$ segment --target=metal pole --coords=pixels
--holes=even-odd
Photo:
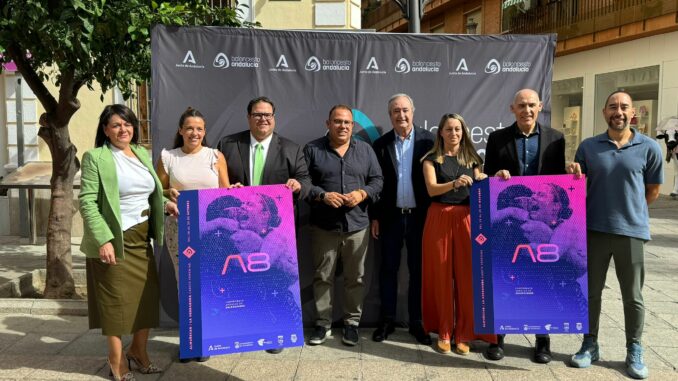
[[[22,79],[20,75],[17,75],[17,82],[15,94],[16,119],[17,167],[20,168],[24,165],[24,145],[23,112]],[[28,202],[26,192],[24,189],[19,189],[19,221],[20,233],[22,237],[31,237],[30,226],[32,222],[28,220],[33,216],[30,215]]]
[[[17,75],[17,84],[15,94],[16,117],[17,129],[16,133],[17,139],[17,159],[18,167],[21,167],[24,163],[24,146],[23,123],[23,112],[22,83],[22,79],[20,75]]]
[[[410,33],[421,33],[420,18],[421,20],[420,9],[420,0],[409,0],[408,3],[409,10],[408,31]]]

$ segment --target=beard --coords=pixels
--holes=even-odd
[[[630,118],[624,117],[622,117],[623,122],[620,126],[614,123],[612,118],[608,119],[608,127],[614,130],[621,131],[629,127],[630,123]]]

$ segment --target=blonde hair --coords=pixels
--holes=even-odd
[[[433,161],[443,165],[444,157],[444,144],[441,132],[448,120],[453,119],[457,120],[460,122],[462,129],[462,137],[460,143],[460,148],[457,157],[458,164],[467,168],[471,168],[475,165],[480,166],[483,164],[483,160],[478,154],[469,138],[470,134],[466,123],[461,115],[454,113],[449,113],[443,115],[438,125],[436,139],[432,148],[420,160],[422,163],[428,155],[433,155]]]

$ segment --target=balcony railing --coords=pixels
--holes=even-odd
[[[509,21],[509,32],[525,34],[548,33],[558,33],[559,40],[570,38],[600,31],[676,12],[678,8],[678,0],[556,0],[544,5],[538,6],[516,16]]]

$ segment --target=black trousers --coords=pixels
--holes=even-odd
[[[425,210],[414,209],[412,213],[408,214],[395,213],[380,221],[381,264],[380,271],[380,282],[381,316],[382,321],[395,321],[398,292],[398,276],[401,260],[401,249],[405,243],[407,250],[407,261],[409,273],[408,294],[408,311],[410,325],[420,324],[422,316],[421,311],[421,292],[422,260],[421,256],[423,227],[425,218]]]

